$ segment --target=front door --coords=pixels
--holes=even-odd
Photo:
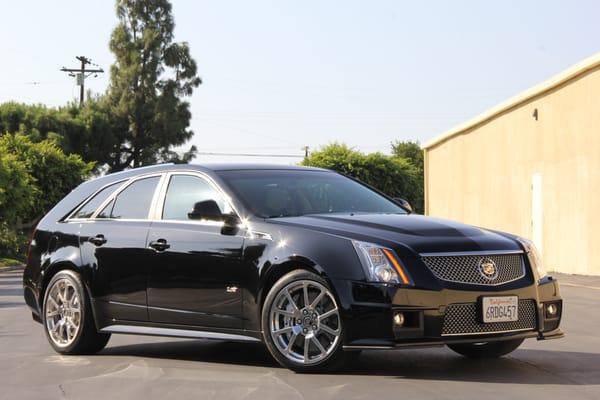
[[[149,319],[153,322],[223,328],[242,328],[242,292],[239,288],[242,271],[241,259],[244,239],[244,233],[240,231],[234,232],[224,231],[222,222],[192,220],[187,216],[192,210],[195,203],[207,200],[215,200],[224,214],[234,212],[221,193],[214,185],[201,175],[173,173],[168,180],[164,196],[159,202],[160,220],[152,222],[147,242],[154,252],[147,289]]]

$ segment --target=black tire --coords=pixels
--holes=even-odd
[[[457,353],[469,358],[497,358],[508,354],[515,350],[523,343],[524,339],[515,339],[511,340],[490,342],[481,343],[459,344],[448,344],[448,347]]]
[[[78,274],[70,270],[62,270],[52,277],[47,286],[44,296],[42,315],[42,320],[44,331],[49,342],[55,351],[61,354],[74,355],[94,354],[103,349],[109,341],[111,334],[98,333],[95,323],[92,312],[90,300],[86,292]],[[51,290],[56,283],[64,280],[68,281],[81,300],[79,309],[81,313],[79,319],[80,323],[79,328],[69,344],[65,345],[61,345],[57,344],[50,334],[48,326],[49,320],[47,309]]]
[[[331,350],[326,357],[319,361],[307,365],[300,362],[293,361],[288,358],[280,351],[275,343],[271,333],[270,316],[271,310],[273,303],[277,298],[279,293],[293,283],[299,281],[310,281],[315,282],[328,290],[331,295],[336,296],[328,283],[321,277],[311,272],[304,270],[296,270],[287,274],[278,280],[269,291],[263,305],[261,318],[264,341],[271,354],[279,364],[296,372],[305,373],[316,373],[336,370],[343,366],[347,360],[355,359],[360,353],[344,352],[342,346],[344,339],[343,321],[340,313],[337,319],[338,325],[336,329],[340,330],[339,337],[336,344],[331,344]],[[337,301],[334,305],[337,307]]]

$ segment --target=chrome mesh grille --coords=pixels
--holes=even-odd
[[[529,299],[527,300],[519,300],[519,307],[518,311],[519,321],[505,322],[481,323],[478,313],[479,311],[476,303],[452,304],[447,307],[445,312],[442,330],[442,336],[467,335],[492,333],[496,332],[536,330],[536,305],[534,300]]]
[[[525,276],[525,272],[522,254],[516,252],[515,254],[475,255],[421,255],[422,260],[438,279],[445,281],[468,284],[487,285],[493,286],[503,284],[517,280]],[[497,271],[497,275],[494,279],[490,279],[483,276],[479,269],[479,264],[484,259],[490,259],[495,263]]]

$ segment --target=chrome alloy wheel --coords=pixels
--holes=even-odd
[[[48,290],[47,303],[45,309],[45,314],[46,328],[52,341],[59,347],[67,347],[72,343],[81,328],[81,300],[73,283],[67,279],[58,279]]]
[[[306,365],[317,363],[326,358],[335,350],[341,336],[341,321],[337,304],[333,295],[326,287],[319,283],[311,280],[299,280],[291,283],[282,289],[277,295],[271,306],[269,316],[271,337],[280,353],[293,362]]]

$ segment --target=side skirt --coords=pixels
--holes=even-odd
[[[107,326],[101,329],[100,332],[105,333],[132,334],[141,335],[174,337],[219,340],[242,342],[261,342],[261,340],[254,337],[240,334],[214,332],[195,330],[169,328],[131,325],[116,324]]]

